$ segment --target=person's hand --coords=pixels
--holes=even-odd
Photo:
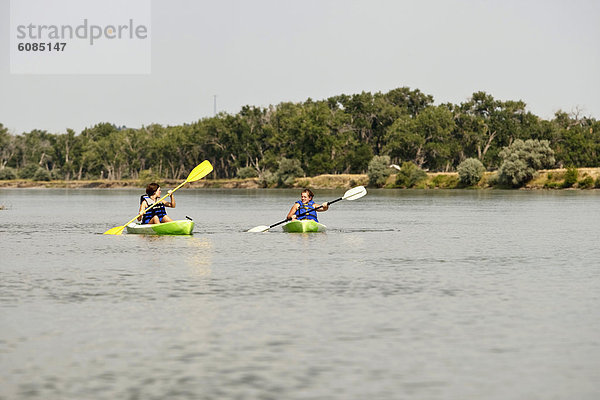
[[[171,196],[173,192],[172,190],[168,190],[168,192],[167,192],[169,196]]]
[[[323,208],[327,208],[328,206],[328,202],[325,202],[322,204]]]

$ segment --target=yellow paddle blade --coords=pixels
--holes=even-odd
[[[118,226],[120,227],[115,227],[110,229],[103,233],[103,234],[114,235],[121,235],[125,227],[126,226]]]
[[[186,182],[191,182],[196,181],[204,177],[210,173],[212,170],[213,172],[213,167],[209,161],[205,160],[191,171],[186,180]]]

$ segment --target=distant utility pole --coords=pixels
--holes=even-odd
[[[217,95],[212,96],[214,97],[214,116],[216,116],[217,112]]]

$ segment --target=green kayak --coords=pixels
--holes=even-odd
[[[194,222],[190,220],[178,220],[170,222],[157,224],[144,224],[132,223],[127,226],[127,233],[134,234],[163,235],[191,235],[194,227]]]
[[[316,232],[323,232],[326,230],[326,226],[313,220],[295,220],[287,223],[282,227],[285,232],[293,233]]]

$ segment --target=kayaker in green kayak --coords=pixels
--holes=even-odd
[[[328,210],[328,205],[326,201],[321,205],[314,202],[313,200],[314,194],[310,189],[304,189],[301,193],[301,200],[295,202],[287,215],[286,219],[298,220],[302,220],[306,219],[311,220],[318,222],[317,211],[322,212]],[[309,214],[302,215],[307,212]]]
[[[137,218],[143,224],[153,224],[164,223],[173,221],[166,213],[165,207],[175,208],[176,204],[174,197],[171,190],[167,191],[170,196],[170,201],[162,201],[162,204],[159,204],[153,207],[147,212]],[[146,194],[141,196],[139,212],[140,214],[147,208],[154,204],[161,196],[161,191],[160,186],[156,183],[149,183],[146,188]]]

